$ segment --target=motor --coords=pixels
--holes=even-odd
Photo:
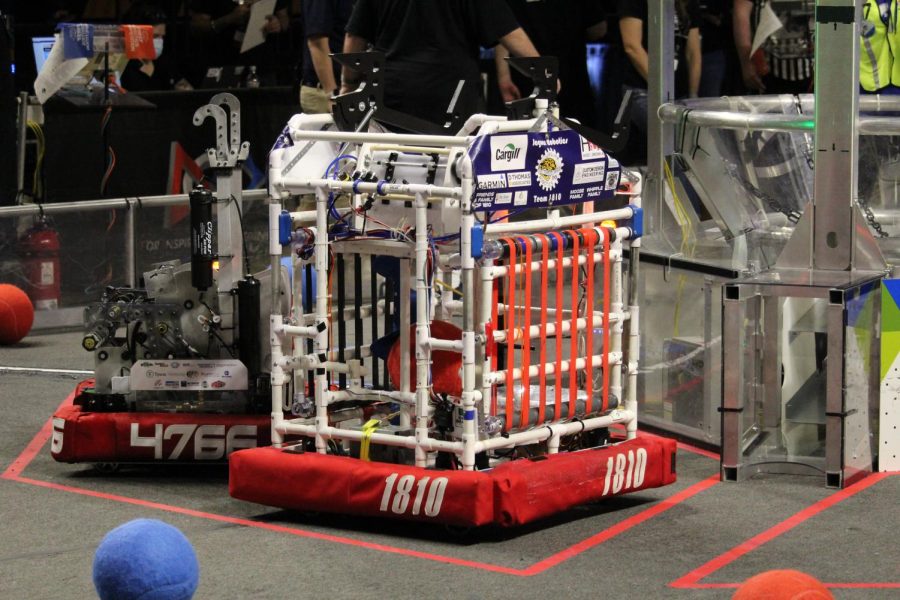
[[[18,242],[18,252],[22,260],[25,276],[29,283],[27,293],[38,310],[54,309],[58,307],[61,294],[61,278],[59,253],[60,245],[58,232],[43,218],[25,232]]]

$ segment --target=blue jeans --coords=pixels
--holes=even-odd
[[[623,94],[628,91],[631,91],[631,122],[645,137],[648,130],[648,94],[647,89],[632,87],[627,85],[623,85]]]
[[[647,89],[622,85],[623,95],[626,91],[631,91],[631,123],[632,127],[625,151],[620,159],[625,165],[645,165],[647,161],[648,107]]]
[[[726,68],[726,57],[723,50],[716,50],[702,54],[702,63],[701,78],[698,93],[699,97],[719,97],[721,94]]]

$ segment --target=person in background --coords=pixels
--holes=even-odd
[[[257,0],[246,0],[241,3],[236,3],[232,0],[193,0],[189,11],[193,44],[197,56],[195,63],[201,68],[200,79],[208,67],[230,65],[257,65],[261,71],[273,66],[276,40],[277,35],[288,31],[290,23],[286,0],[277,0],[272,15],[267,15],[263,29],[266,36],[266,43],[241,54],[240,49],[250,16],[252,6]]]
[[[895,40],[897,35],[892,26],[891,5],[887,0],[865,0],[862,13],[862,22],[860,28],[860,68],[859,73],[861,93],[897,93],[897,88],[891,88],[893,71],[900,74],[900,70],[895,67],[894,53],[897,49],[891,47],[891,41]]]
[[[721,95],[726,71],[727,60],[725,48],[730,41],[728,22],[728,0],[698,0],[701,17],[700,29],[702,52],[702,65],[700,82],[698,93],[699,97],[717,97]]]
[[[87,0],[84,4],[80,19],[86,21],[110,21],[114,22],[118,21],[126,15],[131,8],[132,0]]]
[[[342,49],[345,29],[353,8],[354,0],[304,0],[303,5],[305,46],[300,89],[300,104],[304,113],[326,113],[331,112],[332,97],[339,91],[340,73],[340,65],[331,59],[330,53],[340,53]]]
[[[357,0],[348,25],[343,52],[362,52],[371,44],[386,55],[384,100],[387,107],[439,124],[447,122],[448,107],[453,103],[453,112],[463,119],[484,109],[479,61],[480,47],[492,47],[500,43],[514,56],[538,56],[538,52],[527,35],[517,23],[505,0]],[[352,91],[359,84],[359,74],[345,67],[342,73],[342,93]]]
[[[167,19],[165,14],[159,6],[151,2],[145,2],[138,0],[130,8],[122,20],[123,24],[152,25],[154,35],[154,47],[156,51],[156,59],[150,59],[130,60],[122,74],[121,79],[122,86],[125,90],[133,92],[179,89],[191,89],[190,84],[185,80],[175,81],[175,66],[170,53],[165,52],[166,23]]]
[[[781,3],[770,0],[733,0],[733,28],[735,44],[740,62],[743,80],[748,91],[772,94],[796,94],[810,92],[812,88],[814,60],[813,31],[813,6],[807,7],[802,5],[798,8],[790,3]],[[757,27],[765,13],[774,14],[783,26],[768,37],[751,57],[751,51]]]
[[[638,133],[638,139],[630,143],[638,162],[642,161],[645,149],[648,128],[647,95],[647,80],[649,75],[648,36],[648,0],[619,0],[619,26],[624,50],[628,60],[623,77],[623,91],[632,91],[632,122]],[[699,30],[701,16],[696,0],[675,0],[675,55],[673,67],[675,71],[675,98],[698,97],[702,65],[701,45]]]
[[[621,41],[617,0],[603,0],[606,6],[605,17],[607,24],[607,33],[602,41],[605,46],[602,61],[602,68],[599,86],[599,129],[606,132],[612,128],[621,108],[622,99],[622,82],[627,61]]]
[[[561,88],[558,100],[562,117],[572,117],[585,124],[596,126],[598,119],[587,70],[586,42],[595,42],[605,36],[607,29],[605,4],[597,0],[507,0],[513,14],[540,54],[557,57],[559,62],[559,79]],[[531,81],[511,69],[506,59],[510,54],[502,44],[495,49],[495,57],[500,94],[504,102],[515,100],[531,93]]]
[[[62,22],[76,22],[80,19],[86,4],[85,0],[47,0],[39,2],[15,2],[11,0],[9,4],[13,6],[10,12],[15,18],[16,24],[26,24],[49,23],[53,25]]]
[[[191,25],[196,31],[209,32],[222,39],[227,40],[229,45],[239,47],[249,18],[252,6],[257,0],[246,0],[241,3],[237,3],[233,0],[194,0],[191,4]],[[275,9],[273,15],[267,15],[263,31],[267,34],[276,34],[288,29],[290,21],[285,0],[278,0],[275,5]]]

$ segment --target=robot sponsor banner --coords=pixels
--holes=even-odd
[[[221,360],[190,359],[188,360],[141,360],[132,365],[130,377],[130,389],[134,391],[179,391],[183,392],[245,390],[248,386],[248,378],[246,366],[240,361],[235,359]]]
[[[620,164],[603,150],[572,130],[557,130],[550,132],[495,134],[479,137],[469,150],[475,177],[475,191],[473,195],[473,208],[477,210],[504,210],[524,208],[547,208],[551,206],[605,200],[613,197],[619,182]]]

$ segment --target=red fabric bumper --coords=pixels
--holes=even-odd
[[[362,461],[352,458],[310,453],[296,454],[272,448],[261,448],[237,452],[230,459],[230,493],[235,498],[279,508],[372,516],[381,516],[466,526],[480,526],[494,523],[503,526],[521,525],[585,503],[616,495],[667,485],[675,481],[675,441],[659,438],[641,438],[602,448],[510,462],[486,471],[437,471],[402,465]]]
[[[92,412],[86,412],[74,402],[84,389],[94,383],[89,380],[79,384],[64,404],[53,416],[53,432],[51,440],[51,454],[58,462],[206,462],[222,460],[236,450],[270,445],[270,415],[203,414],[199,413]]]

